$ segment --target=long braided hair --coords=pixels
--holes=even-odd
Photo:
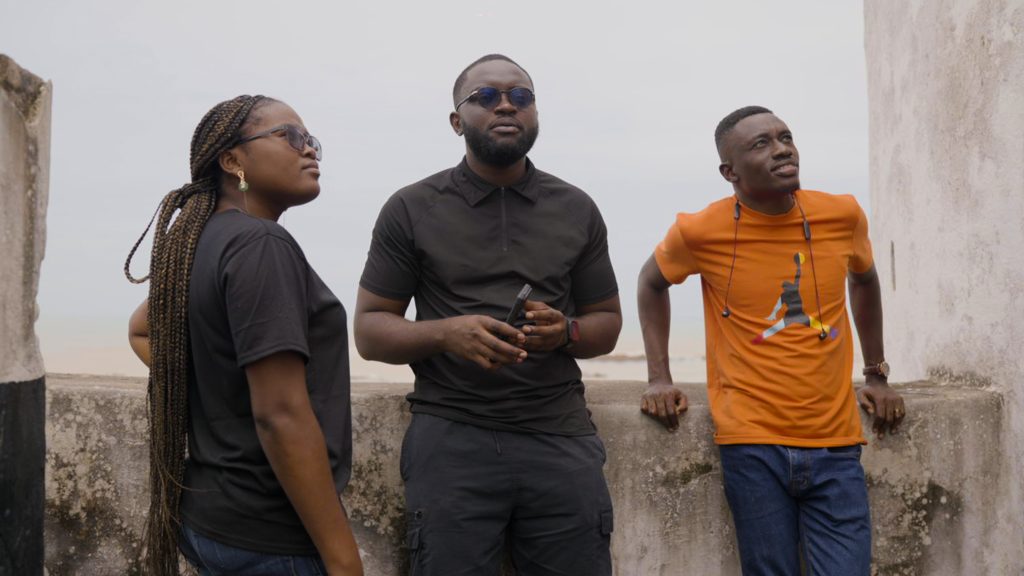
[[[180,530],[178,511],[184,475],[188,413],[187,392],[191,364],[188,322],[188,300],[191,271],[198,239],[216,205],[221,179],[218,157],[237,142],[254,108],[273,100],[262,96],[243,95],[217,104],[200,121],[192,136],[190,159],[191,182],[165,195],[146,229],[132,248],[125,263],[124,272],[132,283],[141,283],[150,279],[148,313],[149,341],[152,358],[148,386],[148,401],[150,442],[150,503],[144,538],[144,573],[156,576],[178,576],[178,537]],[[149,275],[135,279],[128,270],[131,260],[155,219],[157,224],[154,234]]]

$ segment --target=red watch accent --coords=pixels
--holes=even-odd
[[[569,349],[580,340],[580,330],[578,321],[574,318],[570,317],[566,317],[566,330],[567,338],[566,342],[563,346],[564,349]]]

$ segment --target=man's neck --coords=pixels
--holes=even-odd
[[[505,187],[513,185],[521,181],[526,173],[526,157],[523,158],[511,165],[502,167],[493,166],[481,162],[470,152],[466,152],[467,163],[471,170],[481,178],[493,185],[499,187]]]
[[[775,195],[768,195],[760,197],[753,197],[737,189],[735,193],[743,205],[757,212],[769,215],[776,215],[783,214],[792,209],[795,203],[794,192],[785,194]]]

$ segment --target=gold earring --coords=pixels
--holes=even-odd
[[[246,193],[249,189],[249,185],[246,181],[244,175],[244,171],[240,170],[237,173],[240,180],[238,187],[242,193]]]

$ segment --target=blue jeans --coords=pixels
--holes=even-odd
[[[208,538],[183,525],[179,548],[185,557],[198,571],[201,576],[239,575],[254,576],[323,576],[328,573],[319,556],[292,556],[261,553],[229,546]]]
[[[802,563],[810,575],[865,576],[870,573],[871,547],[871,525],[864,473],[860,461],[861,445],[832,448],[798,448],[774,445],[722,445],[720,449],[726,496],[733,516],[744,575],[800,575]]]

